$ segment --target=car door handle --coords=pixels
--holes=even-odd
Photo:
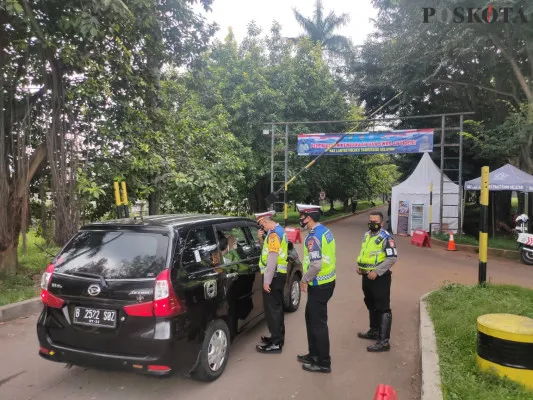
[[[234,273],[229,273],[225,276],[230,279],[236,280],[238,276],[238,273],[236,272],[232,272]]]

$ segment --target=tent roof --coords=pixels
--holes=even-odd
[[[533,176],[526,173],[515,167],[510,164],[507,164],[489,173],[489,190],[496,191],[524,191],[525,187],[527,191],[530,185],[533,186]],[[465,190],[480,190],[481,186],[481,177],[465,182]]]
[[[433,193],[440,193],[440,189],[441,171],[433,161],[428,153],[424,153],[419,163],[411,175],[404,181],[392,188],[394,192],[408,194],[429,194],[430,184],[432,181],[433,185]],[[454,183],[444,174],[444,180],[443,193],[459,193],[458,185]]]

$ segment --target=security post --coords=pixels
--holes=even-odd
[[[489,194],[489,167],[482,167],[481,178],[481,187],[480,202],[481,206],[480,215],[479,249],[479,261],[478,282],[480,285],[484,285],[486,281],[487,263],[488,232],[488,216]]]
[[[114,184],[115,201],[116,203],[117,213],[118,219],[123,218],[122,211],[120,194],[119,185],[119,183],[115,181]]]
[[[124,215],[125,218],[129,218],[129,210],[127,192],[126,187],[126,183],[124,180],[122,183],[121,181],[122,195],[122,199]]]

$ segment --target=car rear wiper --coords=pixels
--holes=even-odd
[[[83,272],[70,272],[67,274],[71,275],[83,277],[87,277],[92,278],[99,279],[102,285],[102,287],[106,288],[110,287],[109,286],[103,275],[96,274]]]

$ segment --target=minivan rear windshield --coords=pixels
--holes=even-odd
[[[87,273],[101,276],[106,279],[124,279],[155,278],[165,267],[169,242],[169,236],[163,233],[131,231],[106,231],[88,230],[79,232],[68,244],[58,257],[55,264],[55,271],[65,274]]]

